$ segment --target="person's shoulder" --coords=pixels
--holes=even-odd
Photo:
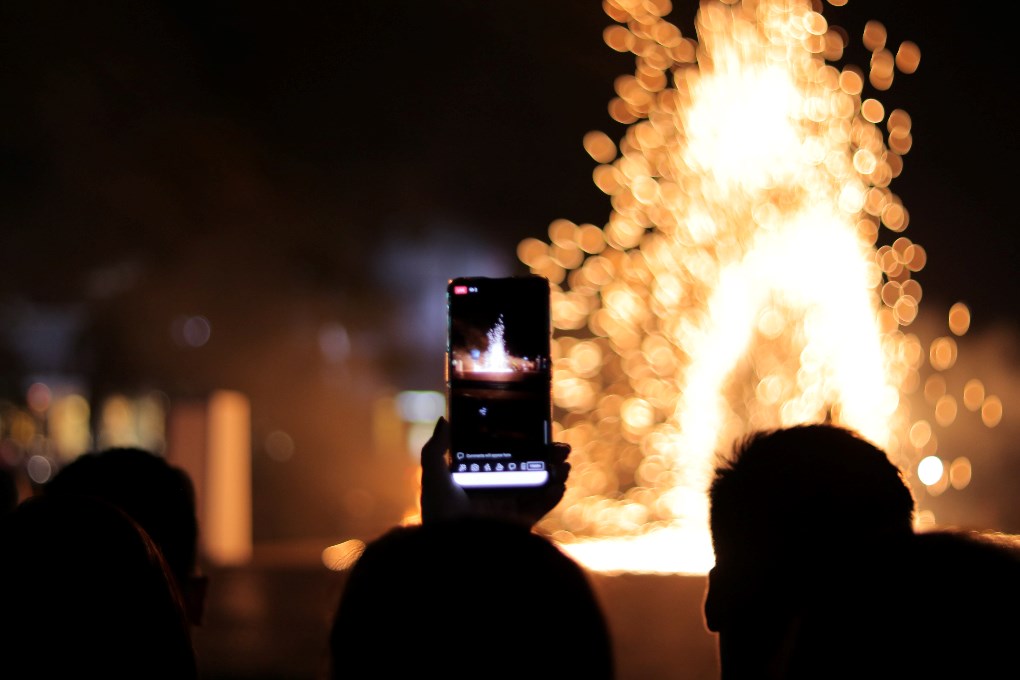
[[[999,565],[1005,569],[1017,569],[1020,565],[1020,536],[997,532],[993,532],[948,528],[918,532],[914,541],[918,556],[923,559],[937,560],[941,563],[959,569],[971,565]]]
[[[1004,534],[953,529],[943,529],[920,532],[915,536],[910,570],[914,575],[918,593],[927,593],[924,597],[938,609],[952,610],[961,621],[997,617],[999,612],[1016,621],[1015,612],[1020,603],[1020,538]]]

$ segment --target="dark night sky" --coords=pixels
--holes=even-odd
[[[632,55],[614,53],[601,42],[601,30],[611,22],[596,0],[553,2],[400,1],[391,3],[307,2],[290,5],[253,2],[68,2],[8,3],[1,18],[4,106],[0,118],[0,158],[2,162],[3,294],[21,293],[46,301],[76,300],[87,287],[87,274],[130,261],[163,277],[219,231],[245,235],[254,249],[280,251],[280,275],[308,286],[357,287],[371,256],[388,237],[422,237],[440,221],[480,233],[507,252],[524,236],[540,236],[554,217],[605,223],[609,203],[589,181],[593,164],[580,147],[581,136],[590,129],[620,132],[605,113],[614,77],[632,70]],[[844,8],[825,7],[826,16],[850,30],[855,46],[866,18],[885,22],[893,45],[908,38],[922,46],[921,68],[878,95],[889,107],[902,106],[913,116],[915,144],[894,187],[913,214],[909,236],[929,249],[929,268],[920,277],[928,293],[946,303],[962,298],[973,304],[976,324],[1014,317],[1016,282],[1007,257],[1013,250],[1011,203],[1016,138],[1007,88],[1013,84],[1005,21],[974,18],[952,3],[852,1]],[[686,0],[675,4],[674,20],[689,35],[696,3]]]
[[[267,362],[280,347],[298,347],[322,320],[338,320],[350,334],[353,351],[383,362],[401,388],[438,388],[442,362],[421,363],[442,350],[442,291],[450,275],[520,271],[513,249],[523,237],[542,237],[556,217],[604,225],[611,205],[590,181],[594,164],[581,147],[583,133],[600,128],[616,140],[623,131],[606,113],[615,77],[633,72],[633,55],[613,53],[602,41],[602,30],[612,23],[597,0],[396,0],[392,2],[106,1],[5,3],[0,12],[0,273],[0,311],[7,327],[7,347],[0,347],[1,397],[20,393],[24,371],[89,371],[96,392],[150,383],[182,393],[224,384],[255,393],[297,381],[313,368],[300,356]],[[851,0],[846,8],[824,7],[825,17],[848,30],[858,54],[865,20],[885,23],[891,46],[910,39],[921,47],[920,69],[873,96],[912,115],[914,144],[893,187],[912,215],[907,235],[928,250],[928,266],[917,276],[926,292],[920,308],[942,316],[957,299],[971,304],[975,333],[1003,326],[1016,332],[1016,144],[1011,26],[1004,18],[965,9],[963,3]],[[173,319],[194,313],[210,318],[214,335],[203,352],[187,352],[170,341]],[[74,330],[66,347],[22,332],[28,316],[46,329],[47,310],[62,310]],[[694,0],[675,2],[672,20],[693,36]],[[437,291],[423,306],[421,294]]]

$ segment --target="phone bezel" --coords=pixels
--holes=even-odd
[[[551,284],[544,277],[529,275],[505,277],[462,276],[448,279],[447,291],[446,398],[451,441],[450,464],[454,481],[466,489],[493,489],[543,486],[549,479],[546,451],[551,441],[552,419],[551,368]],[[507,318],[506,347],[524,348],[525,359],[534,365],[516,372],[505,369],[503,375],[481,372],[474,373],[491,379],[481,380],[469,377],[473,373],[456,370],[455,353],[464,348],[456,343],[463,340],[458,324],[466,324],[475,332],[488,328],[490,345],[492,341],[491,333],[497,316],[501,319]],[[465,436],[467,415],[457,413],[472,397],[487,408],[491,406],[529,420],[523,428],[514,428],[512,435],[521,441],[500,440],[498,435],[488,439],[494,450],[474,446],[475,439],[485,439],[476,429],[467,430],[472,436]],[[478,304],[497,306],[478,315],[484,320],[472,323],[456,317],[459,308],[472,295],[478,295]],[[491,471],[469,471],[472,464],[482,467],[486,462],[492,465]],[[472,390],[486,392],[488,397],[471,396]],[[520,357],[510,353],[509,360],[521,364]],[[515,335],[527,333],[527,339]],[[484,390],[495,386],[500,390]],[[502,471],[495,468],[502,463]],[[513,464],[517,469],[506,469]]]

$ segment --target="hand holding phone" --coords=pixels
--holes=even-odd
[[[530,527],[551,511],[562,499],[571,466],[567,459],[571,449],[567,443],[551,442],[544,456],[548,463],[549,480],[542,486],[535,488],[511,488],[479,493],[464,488],[455,482],[449,465],[450,435],[449,422],[440,416],[431,437],[421,450],[421,486],[420,501],[422,522],[430,522],[464,516],[489,516],[520,522]]]

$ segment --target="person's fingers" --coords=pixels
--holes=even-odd
[[[550,483],[556,485],[563,487],[570,472],[571,466],[567,459],[571,451],[570,445],[562,442],[553,442],[549,448],[549,457]]]
[[[454,481],[448,465],[446,454],[449,448],[449,425],[444,417],[439,417],[432,436],[421,449],[421,487],[420,502],[422,521],[429,522],[448,517],[455,517],[466,513],[469,509],[469,502],[464,491]]]
[[[569,444],[562,442],[553,442],[550,446],[550,461],[554,464],[559,464],[566,461],[571,451],[571,448]]]
[[[448,471],[445,455],[449,445],[449,437],[448,424],[445,417],[439,416],[432,435],[422,448],[421,455],[422,481],[423,485],[445,482]]]
[[[571,470],[571,464],[565,461],[557,463],[553,463],[548,466],[549,478],[548,486],[556,485],[564,486]]]

